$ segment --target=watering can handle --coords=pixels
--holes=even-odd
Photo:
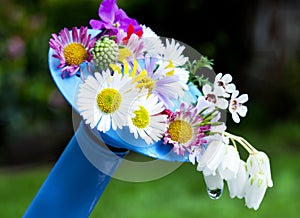
[[[111,151],[106,146],[100,145],[88,134],[87,129],[82,122],[71,140],[56,163],[38,192],[23,216],[23,218],[48,218],[69,218],[80,218],[89,217],[97,202],[101,196],[115,171],[128,151]],[[93,165],[87,156],[90,153],[98,153],[99,161],[99,166]],[[86,152],[81,149],[81,144],[85,142],[85,147],[93,150],[93,152]]]

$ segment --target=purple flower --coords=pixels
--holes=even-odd
[[[117,33],[120,28],[126,32],[127,32],[128,26],[131,23],[136,31],[143,29],[142,28],[135,19],[129,18],[125,12],[117,6],[116,1],[117,0],[103,0],[99,7],[98,14],[100,18],[100,20],[91,19],[90,24],[93,29],[103,29],[108,30],[111,32]]]
[[[91,39],[91,34],[87,34],[88,27],[81,26],[79,31],[77,27],[73,27],[71,32],[66,28],[62,29],[59,33],[59,35],[55,34],[52,34],[52,37],[49,42],[50,46],[54,51],[54,53],[52,56],[60,61],[60,63],[57,67],[62,69],[62,78],[73,76],[80,69],[80,65],[85,62],[86,63],[90,63],[92,60],[92,56],[90,52],[91,49],[94,45],[96,38]]]

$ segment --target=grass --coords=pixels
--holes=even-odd
[[[299,133],[299,129],[297,124],[287,124],[287,128],[280,130],[280,126],[276,126],[270,130],[259,132],[252,132],[248,139],[256,145],[258,142],[267,146],[274,145],[277,148],[270,149],[267,147],[261,150],[270,150],[272,174],[274,186],[268,190],[258,212],[246,207],[243,199],[230,199],[226,185],[222,197],[218,200],[212,200],[208,197],[203,180],[202,175],[195,170],[195,166],[187,163],[182,165],[174,172],[160,179],[151,182],[133,183],[118,180],[113,178],[107,187],[92,213],[90,217],[93,218],[106,217],[111,218],[120,217],[124,218],[128,217],[133,218],[158,218],[205,217],[214,218],[218,217],[243,218],[251,217],[260,218],[273,218],[282,217],[295,218],[299,216],[300,200],[300,191],[299,187],[300,181],[300,166],[298,134],[294,135],[291,133]],[[4,170],[0,171],[0,218],[12,218],[21,217],[50,171],[53,166],[49,165],[20,170]],[[296,143],[296,145],[289,146],[290,149],[283,149],[290,143]],[[243,129],[238,130],[243,133]]]
[[[244,206],[244,201],[240,199],[230,199],[227,188],[225,188],[223,195],[219,200],[211,200],[207,195],[203,181],[202,176],[198,174],[193,166],[189,165],[183,165],[172,174],[159,180],[145,183],[130,183],[114,180],[109,184],[104,194],[100,200],[91,217],[130,217],[137,218],[141,217],[146,218],[154,217],[159,218],[174,217],[208,217],[213,218],[218,217],[245,218],[249,217],[264,218],[271,217],[275,218],[280,217],[285,217],[294,218],[298,217],[298,211],[300,207],[299,197],[300,191],[298,187],[300,167],[300,160],[298,155],[288,155],[273,161],[273,171],[274,188],[268,189],[259,211],[254,211]]]

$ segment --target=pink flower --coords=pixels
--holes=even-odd
[[[100,18],[100,20],[91,19],[90,24],[93,29],[99,29],[99,30],[103,29],[108,30],[114,33],[115,34],[117,34],[119,29],[123,29],[126,33],[128,27],[130,23],[136,31],[140,31],[143,29],[142,28],[135,19],[129,18],[125,12],[121,9],[120,10],[117,4],[116,5],[116,0],[103,0],[99,7],[98,14]]]
[[[169,143],[173,145],[173,151],[178,154],[183,155],[187,149],[191,154],[194,149],[195,146],[199,147],[203,144],[202,141],[205,135],[198,124],[203,120],[197,115],[197,110],[191,106],[187,107],[182,103],[179,111],[173,113],[169,119],[168,124],[168,128],[165,134],[164,141],[165,143]],[[192,158],[193,154],[191,157]]]
[[[91,34],[87,34],[87,27],[82,26],[78,31],[77,27],[73,27],[71,33],[66,27],[60,31],[59,36],[53,33],[49,43],[50,47],[56,52],[52,56],[55,58],[59,59],[60,63],[57,68],[62,68],[62,78],[65,78],[67,76],[73,76],[80,69],[80,65],[85,62],[87,63],[92,61],[92,56],[90,50],[93,46],[96,38],[91,40]]]

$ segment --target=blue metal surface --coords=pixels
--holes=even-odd
[[[105,160],[105,169],[106,173],[100,171],[90,162],[82,151],[78,143],[77,136],[82,129],[81,127],[73,137],[67,146],[33,200],[24,215],[23,218],[84,218],[89,216],[108,183],[111,179],[111,176],[117,168],[121,162],[123,156],[128,152],[113,153],[115,157],[111,158],[112,152],[104,148],[99,147],[101,154],[107,156]]]

